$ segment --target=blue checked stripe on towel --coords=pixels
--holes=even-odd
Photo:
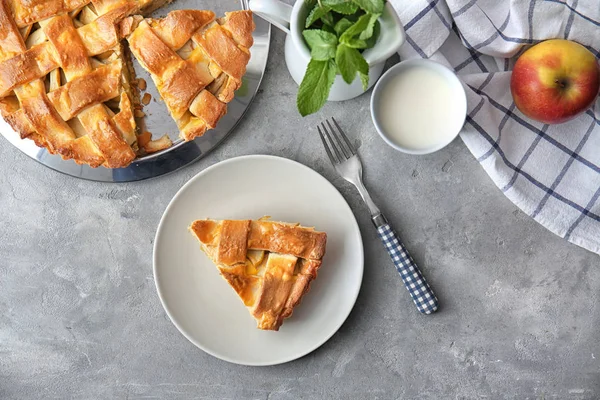
[[[559,125],[547,125],[530,120],[516,109],[509,89],[511,69],[517,57],[531,45],[550,38],[563,38],[578,41],[599,57],[600,8],[597,0],[390,0],[402,19],[407,35],[407,41],[400,51],[401,58],[426,57],[449,65],[455,69],[464,83],[467,92],[469,113],[460,137],[501,191],[522,210],[552,232],[580,246],[600,254],[600,117],[600,103],[570,122]]]
[[[430,314],[436,310],[438,306],[436,297],[416,266],[412,258],[398,239],[388,224],[378,227],[378,233],[383,242],[388,253],[392,259],[397,270],[405,284],[417,308],[421,313]]]

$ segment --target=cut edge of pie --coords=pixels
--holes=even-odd
[[[102,165],[112,168],[128,165],[135,157],[136,136],[131,97],[123,87],[123,82],[129,81],[129,75],[124,67],[117,23],[132,12],[136,12],[151,1],[146,0],[126,1],[102,0],[93,2],[78,0],[67,3],[56,0],[45,1],[44,7],[27,8],[18,0],[0,0],[0,112],[8,124],[23,138],[31,138],[38,146],[47,148],[49,152],[95,167]]]
[[[168,148],[173,144],[167,135],[153,141],[149,132],[139,132],[135,119],[141,106],[130,54],[124,40],[132,34],[144,18],[139,14],[146,15],[170,2],[166,0],[45,0],[42,7],[37,5],[39,1],[0,0],[0,115],[22,139],[28,138],[51,153],[93,167],[121,168],[127,166],[139,156]],[[239,87],[241,80],[235,85],[225,85],[234,77],[218,71],[213,65],[211,70],[217,79],[210,83],[210,90],[201,90],[188,106],[189,110],[184,118],[186,124],[178,122],[183,140],[190,140],[213,128],[226,110],[225,104],[233,97],[233,91]],[[230,13],[218,20],[214,20],[203,30],[221,32],[214,47],[223,48],[222,43],[235,43],[235,54],[249,54],[254,26],[251,15]],[[227,101],[220,95],[216,101],[210,96],[221,92],[221,87],[231,89],[231,97]],[[197,10],[178,10],[155,22],[172,20],[171,14],[184,16]],[[176,89],[169,93],[176,98]],[[246,21],[244,25],[231,21]],[[174,38],[179,34],[169,32]],[[186,59],[187,64],[197,65]],[[213,24],[220,27],[211,30]]]
[[[135,28],[127,38],[130,50],[144,69],[149,72],[159,93],[180,131],[180,138],[186,142],[203,135],[206,131],[215,127],[220,119],[227,111],[227,104],[234,98],[234,93],[241,85],[250,57],[249,49],[253,43],[252,33],[255,28],[251,11],[241,11],[227,12],[223,18],[216,19],[214,12],[206,10],[176,10],[169,13],[164,18],[139,20],[133,21]],[[123,23],[131,24],[131,19]]]
[[[311,282],[316,278],[325,252],[327,235],[312,228],[289,223],[270,221],[267,217],[256,220],[197,220],[192,223],[189,229],[199,241],[202,249],[216,266],[220,274],[236,292],[255,320],[259,329],[277,331],[285,319],[291,316],[294,309],[309,290]]]

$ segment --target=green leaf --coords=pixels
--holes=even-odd
[[[331,33],[337,36],[336,32],[335,34],[335,29],[333,29],[333,26],[329,25],[322,24],[324,25],[321,28],[323,31]]]
[[[374,32],[374,27],[378,21],[380,14],[371,14],[371,16],[365,29],[360,33],[359,38],[359,39],[364,40],[368,39],[372,37]]]
[[[354,14],[345,16],[345,18],[346,18],[352,22],[355,23],[359,18],[362,14],[356,13]]]
[[[345,40],[344,45],[345,45],[352,48],[359,49],[365,49],[369,46],[368,45],[367,41],[356,38],[352,38]]]
[[[321,22],[322,20],[323,24],[328,25],[332,27],[335,25],[335,22],[332,14],[328,12],[321,17]]]
[[[315,60],[324,61],[336,57],[336,49],[338,42],[337,36],[333,33],[328,32],[321,30],[316,30],[304,30],[303,35],[307,43],[311,50],[311,58]]]
[[[341,18],[336,24],[334,28],[334,29],[338,36],[341,36],[349,27],[353,25],[353,22],[346,18]]]
[[[316,4],[312,10],[310,12],[308,16],[305,24],[305,28],[309,28],[311,26],[316,22],[319,20],[330,11],[330,9],[326,7],[322,7],[321,5],[317,4]]]
[[[355,79],[357,71],[363,74],[368,74],[369,67],[366,61],[362,55],[357,49],[349,47],[341,43],[337,48],[335,60],[339,70],[345,82],[349,84]]]
[[[332,85],[335,79],[337,66],[333,60],[321,61],[311,59],[308,65],[307,70],[298,91],[297,100],[297,107],[301,115],[304,116],[317,112],[326,102]]]
[[[374,26],[374,27],[372,36],[366,40],[367,46],[366,48],[370,48],[374,47],[379,37],[380,33],[380,24],[377,20]]]
[[[350,40],[356,37],[358,38],[361,34],[363,32],[369,27],[372,18],[371,14],[364,14],[351,26],[347,28],[343,34],[340,37],[339,41],[345,44],[349,44]]]
[[[341,14],[348,15],[356,13],[358,10],[358,6],[351,1],[345,0],[321,0],[322,5],[330,8],[334,11]]]
[[[363,88],[363,89],[365,92],[368,88],[369,81],[369,77],[368,73],[366,74],[359,72],[359,74]]]
[[[384,0],[354,0],[352,1],[360,7],[360,8],[369,13],[378,14],[382,13],[384,9]]]
[[[333,26],[325,24],[323,24],[323,26],[321,28],[323,31],[331,33],[337,36],[337,35]]]

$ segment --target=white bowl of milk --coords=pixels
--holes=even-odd
[[[388,70],[375,85],[371,100],[371,113],[374,124],[379,134],[389,145],[398,150],[410,154],[428,154],[443,148],[455,139],[465,122],[467,110],[466,94],[460,81],[453,71],[439,63],[424,59],[415,59],[401,62]]]

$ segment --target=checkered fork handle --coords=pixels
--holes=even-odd
[[[383,242],[388,253],[394,262],[395,266],[419,311],[424,314],[430,314],[434,312],[438,309],[438,300],[429,285],[405,247],[392,229],[389,224],[385,224],[377,228],[379,235]]]

